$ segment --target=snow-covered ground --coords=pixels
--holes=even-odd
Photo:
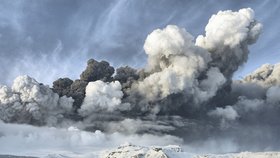
[[[246,152],[230,154],[225,154],[221,155],[215,154],[203,154],[199,155],[197,154],[193,154],[186,152],[182,151],[182,149],[178,146],[171,145],[162,147],[158,146],[148,147],[132,145],[133,144],[125,144],[127,145],[122,145],[115,149],[101,151],[94,154],[90,154],[81,156],[77,155],[75,156],[68,156],[61,154],[49,154],[46,156],[41,157],[44,158],[279,158],[280,156],[280,152],[260,152],[254,153],[250,152]],[[0,158],[36,158],[34,157],[12,156],[4,155],[0,156]]]
[[[101,155],[100,158],[280,158],[280,152],[262,152],[256,153],[246,152],[231,154],[225,154],[221,155],[213,154],[200,154],[202,155],[197,154],[193,154],[186,152],[183,151],[179,146],[175,146],[153,147],[144,147],[132,145],[125,145],[117,148]]]
[[[245,152],[233,154],[218,155],[204,154],[195,154],[189,150],[176,145],[168,145],[171,144],[177,144],[182,145],[182,140],[176,137],[168,135],[159,136],[147,134],[143,135],[126,135],[119,133],[105,134],[100,131],[90,132],[83,131],[73,126],[67,128],[37,127],[29,125],[7,124],[0,121],[0,158],[28,158],[23,156],[30,156],[44,158],[280,158],[280,152],[265,152],[255,153]],[[8,156],[8,155],[17,155],[22,157]]]

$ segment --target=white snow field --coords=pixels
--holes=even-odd
[[[130,145],[127,145],[121,146],[116,149],[102,155],[101,154],[101,158],[279,158],[280,156],[280,152],[263,152],[255,153],[247,152],[228,154],[219,155],[213,154],[206,154],[208,155],[200,154],[202,155],[193,154],[186,152],[185,152],[178,146],[171,145],[162,147],[145,147],[137,146],[129,144]]]

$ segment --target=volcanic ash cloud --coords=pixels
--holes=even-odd
[[[174,25],[170,25],[152,31],[147,37],[144,44],[144,49],[147,56],[147,66],[141,69],[135,69],[128,66],[120,67],[115,70],[108,62],[89,59],[87,66],[78,79],[61,78],[53,82],[52,89],[27,76],[21,76],[16,79],[11,87],[5,86],[0,86],[0,119],[6,122],[59,126],[66,121],[71,121],[83,130],[93,131],[100,130],[106,133],[120,132],[126,134],[153,134],[159,136],[167,134],[182,138],[187,142],[200,146],[202,141],[209,139],[205,142],[216,142],[217,138],[224,140],[224,136],[237,144],[235,149],[279,149],[279,105],[280,83],[279,79],[280,69],[279,64],[272,65],[268,64],[264,65],[241,80],[232,80],[233,73],[247,61],[250,45],[256,42],[262,30],[262,25],[255,19],[253,10],[248,8],[237,11],[220,11],[211,17],[205,28],[205,34],[194,37],[184,29]],[[267,137],[262,137],[262,133],[267,133]]]
[[[15,79],[11,88],[7,86],[0,86],[0,111],[1,115],[0,116],[3,121],[10,122],[26,123],[37,124],[51,124],[55,125],[60,119],[63,119],[63,114],[70,113],[72,109],[73,99],[65,97],[60,97],[55,93],[47,86],[45,86],[39,83],[34,79],[28,76],[20,76]]]

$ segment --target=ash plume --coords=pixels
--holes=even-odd
[[[228,78],[231,78],[233,74],[238,68],[242,64],[247,61],[249,51],[248,49],[248,45],[255,43],[262,29],[262,25],[254,19],[254,11],[249,8],[241,9],[237,12],[227,11],[220,11],[215,15],[210,18],[208,23],[205,28],[205,36],[201,35],[197,37],[196,41],[196,45],[206,49],[211,53],[212,60],[210,63],[210,65],[218,67],[223,74]]]
[[[101,80],[107,82],[108,82],[113,80],[112,76],[115,70],[112,66],[110,66],[108,62],[104,61],[99,62],[93,59],[89,59],[91,60],[88,60],[86,69],[81,73],[80,77],[81,78],[74,81],[68,78],[61,78],[53,82],[53,86],[52,90],[56,93],[58,93],[60,97],[64,96],[64,95],[68,97],[72,97],[74,100],[73,106],[75,111],[80,108],[82,104],[85,97],[86,86],[87,86],[89,82],[94,81]]]
[[[82,129],[90,131],[100,130],[106,133],[120,132],[126,134],[136,134],[172,135],[182,138],[189,143],[198,144],[205,140],[229,138],[235,141],[239,146],[240,150],[259,149],[268,148],[272,150],[279,149],[279,122],[278,117],[280,113],[280,83],[279,78],[280,68],[279,64],[273,65],[266,64],[241,80],[233,80],[232,77],[234,72],[247,61],[250,45],[256,42],[262,30],[262,25],[255,19],[253,10],[248,8],[237,11],[221,11],[211,17],[205,28],[205,35],[199,35],[196,39],[182,27],[171,25],[152,31],[147,37],[144,44],[144,49],[147,56],[147,66],[142,69],[136,69],[126,66],[115,69],[106,61],[97,61],[93,59],[88,60],[87,67],[80,75],[80,79],[72,80],[68,78],[61,78],[53,82],[52,89],[27,76],[21,76],[15,80],[12,88],[5,86],[0,86],[0,119],[6,122],[25,123],[40,125],[47,125],[60,126],[65,121],[71,120]],[[264,133],[269,134],[261,139],[262,144],[257,140]]]
[[[93,81],[100,80],[107,82],[111,81],[112,80],[112,76],[114,72],[114,68],[111,66],[110,66],[108,62],[104,61],[99,62],[93,59],[89,59],[87,63],[87,67],[86,70],[83,71],[80,76],[80,79],[84,81],[89,82]]]
[[[0,111],[1,115],[0,116],[1,120],[7,122],[24,123],[28,123],[38,125],[42,125],[46,124],[53,125],[57,124],[64,117],[63,115],[71,112],[72,108],[73,100],[72,98],[68,98],[64,96],[60,97],[49,88],[49,87],[39,83],[35,80],[27,76],[20,76],[15,79],[11,88],[6,86],[1,86],[0,89],[0,104],[1,102]]]
[[[114,80],[115,80],[119,81],[122,85],[123,88],[127,88],[131,87],[131,84],[140,78],[140,72],[137,72],[137,70],[128,66],[124,66],[126,67],[121,67],[116,69],[116,74],[114,76]]]
[[[73,81],[71,79],[67,78],[61,78],[53,82],[53,86],[52,90],[60,96],[65,96],[63,95],[70,96],[71,85],[73,84]]]
[[[269,87],[275,85],[279,85],[280,83],[279,75],[280,71],[280,64],[270,65],[272,64],[265,64],[263,65],[252,73],[246,76],[244,79],[245,82],[254,83],[261,85],[265,87]]]
[[[122,105],[122,101],[123,93],[121,90],[121,84],[117,81],[109,83],[105,83],[105,82],[99,80],[94,82],[89,82],[86,88],[86,96],[80,110],[79,111],[82,116],[87,116],[93,113],[93,112],[106,111],[112,112],[118,109],[126,108],[125,107],[125,105]]]

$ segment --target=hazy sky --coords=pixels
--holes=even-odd
[[[173,24],[183,27],[195,37],[200,34],[204,34],[204,28],[212,14],[216,13],[220,10],[238,10],[245,7],[250,7],[255,10],[255,16],[264,26],[263,32],[256,44],[250,47],[251,52],[247,63],[236,73],[235,78],[238,78],[250,72],[264,63],[277,63],[280,58],[280,46],[278,40],[280,37],[280,1],[276,0],[174,0],[101,0],[84,1],[82,0],[0,0],[0,84],[9,84],[17,75],[27,74],[35,78],[40,82],[51,84],[52,81],[60,77],[69,77],[73,79],[77,78],[86,65],[86,61],[90,58],[94,58],[98,60],[106,60],[116,67],[125,65],[129,65],[133,67],[143,67],[146,63],[146,56],[143,50],[143,46],[146,36],[153,30],[157,28],[162,28],[169,24]]]

